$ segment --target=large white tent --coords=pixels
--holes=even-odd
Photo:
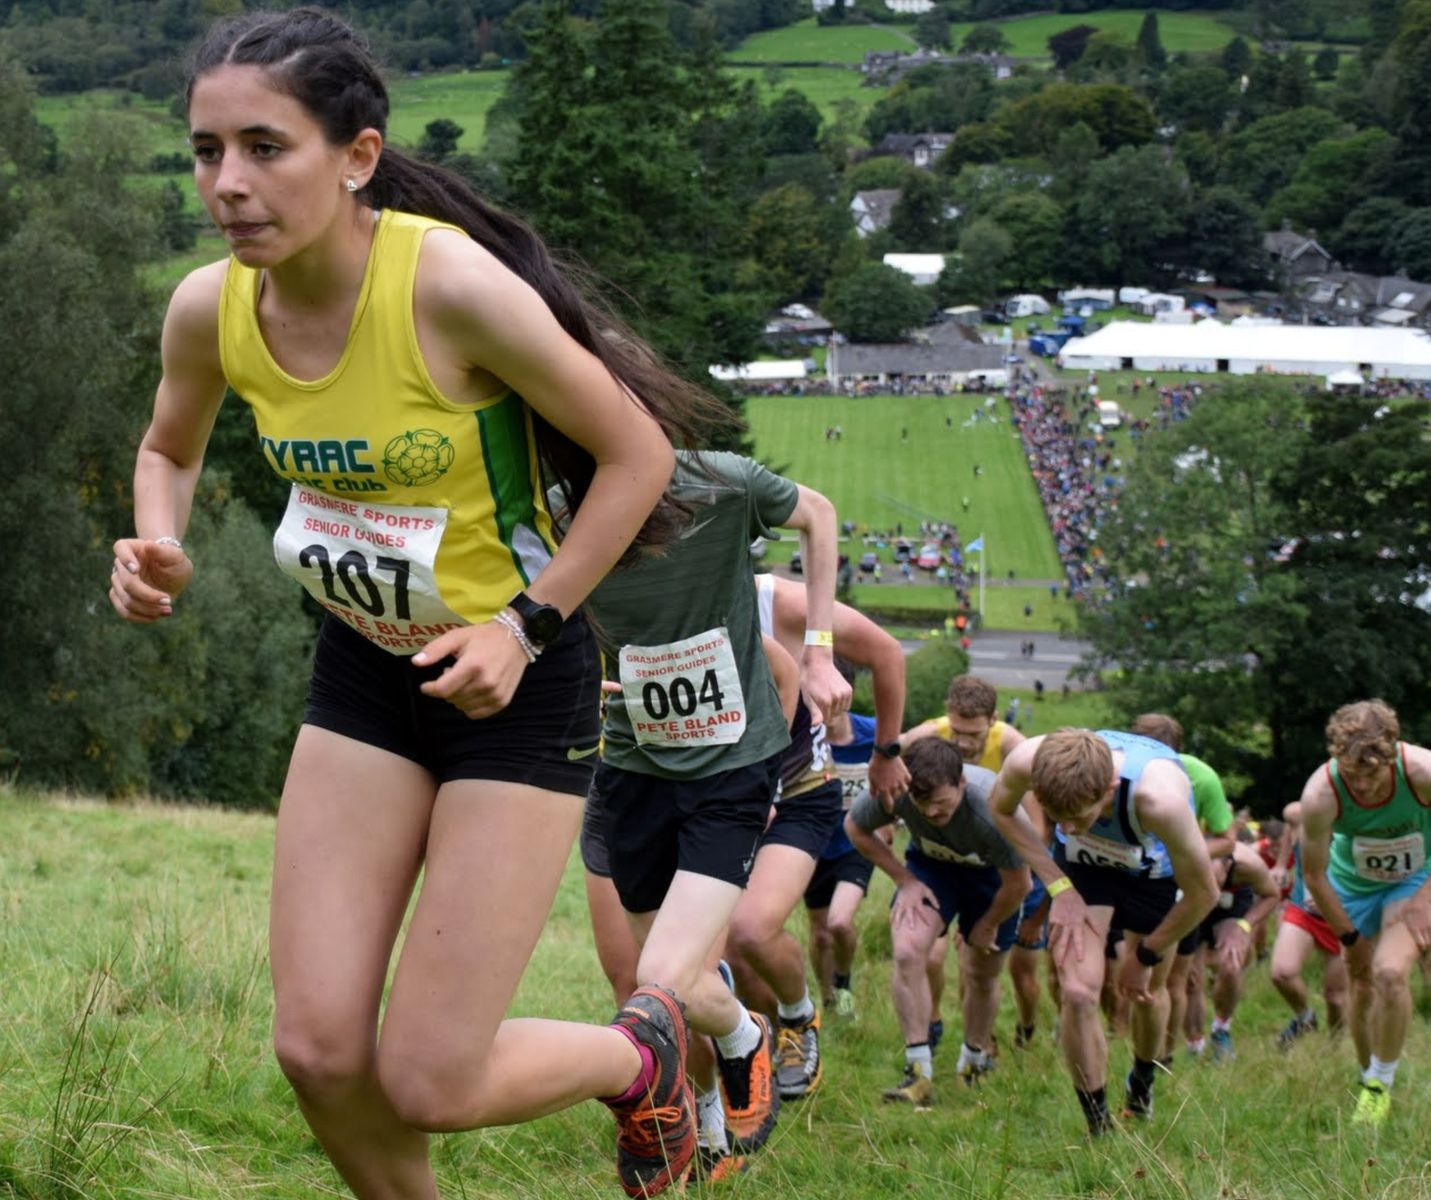
[[[1115,370],[1119,369],[1196,371],[1250,374],[1262,372],[1324,376],[1347,369],[1372,378],[1431,379],[1431,337],[1417,330],[1287,325],[1227,325],[1208,319],[1193,325],[1175,325],[1114,322],[1086,337],[1069,340],[1058,357],[1066,369]]]
[[[805,380],[809,374],[805,360],[760,360],[744,364],[728,366],[714,365],[709,367],[710,375],[719,380],[729,382],[771,382]]]

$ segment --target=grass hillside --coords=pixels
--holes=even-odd
[[[251,1194],[287,1200],[347,1195],[306,1129],[268,1049],[271,1004],[265,953],[271,818],[192,809],[105,806],[0,789],[0,892],[6,987],[0,1024],[0,1196],[29,1200],[148,1200],[155,1197],[224,1200]],[[976,1092],[955,1086],[952,1050],[940,1051],[937,1107],[925,1114],[884,1106],[878,1096],[899,1074],[901,1051],[888,997],[887,883],[880,880],[861,912],[863,939],[854,982],[861,1013],[853,1024],[827,1024],[825,1081],[815,1098],[786,1110],[770,1144],[722,1194],[738,1197],[966,1200],[1091,1200],[1095,1198],[1269,1200],[1419,1200],[1431,1193],[1426,1147],[1431,1047],[1423,1019],[1415,1019],[1390,1124],[1379,1136],[1347,1126],[1355,1075],[1348,1045],[1319,1036],[1282,1057],[1271,1046],[1286,1015],[1257,966],[1235,1025],[1239,1060],[1226,1070],[1183,1059],[1158,1086],[1156,1119],[1090,1147],[1062,1064],[1049,1038],[1053,1012],[1045,1006],[1035,1047],[1015,1055],[1007,1000],[998,1026],[1003,1053],[996,1073]],[[434,1157],[445,1198],[617,1198],[610,1116],[590,1103],[525,1126],[434,1138]],[[613,1009],[589,940],[577,865],[574,860],[516,1005],[518,1012],[604,1022]],[[1126,1042],[1112,1051],[1111,1080],[1119,1080],[1129,1061]]]

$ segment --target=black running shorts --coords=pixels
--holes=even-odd
[[[303,722],[389,751],[425,767],[439,783],[462,779],[482,779],[516,783],[584,796],[596,764],[600,733],[600,667],[596,642],[579,613],[567,621],[559,638],[526,670],[510,705],[495,715],[473,721],[447,701],[423,695],[419,684],[439,677],[446,664],[416,667],[408,657],[387,653],[332,616],[325,619],[320,632]]]
[[[814,860],[818,861],[844,818],[842,780],[832,779],[810,790],[791,797],[782,795],[777,803],[775,817],[761,839],[760,846],[786,845],[805,852]]]
[[[1066,873],[1085,904],[1090,907],[1112,907],[1113,913],[1110,928],[1146,935],[1156,929],[1177,901],[1178,887],[1173,877],[1147,878],[1113,868],[1096,867],[1067,861],[1062,843],[1056,843],[1054,857],[1059,867]]]
[[[874,867],[872,863],[855,849],[835,858],[818,860],[814,874],[804,894],[804,905],[810,909],[827,909],[832,901],[835,890],[839,883],[846,882],[853,884],[866,894]]]
[[[745,888],[778,781],[782,750],[764,761],[697,779],[673,780],[621,769],[604,763],[598,768],[593,788],[598,799],[610,874],[625,910],[637,914],[659,909],[677,869],[711,877]]]

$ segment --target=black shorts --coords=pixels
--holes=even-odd
[[[760,846],[787,845],[807,853],[812,860],[818,861],[844,817],[842,780],[834,779],[794,797],[781,796],[776,806],[775,817],[761,839]]]
[[[587,794],[579,840],[580,853],[585,869],[593,875],[604,878],[610,878],[612,873],[605,835],[605,805],[594,778]]]
[[[863,892],[867,892],[873,869],[873,863],[856,850],[851,850],[835,858],[822,858],[817,861],[814,874],[804,894],[804,905],[810,909],[824,909],[829,907],[838,884],[844,882],[856,885]]]
[[[447,701],[422,694],[418,685],[439,677],[446,663],[417,667],[407,658],[381,649],[334,617],[326,618],[320,630],[303,721],[398,755],[425,767],[439,783],[462,779],[497,780],[579,795],[586,794],[595,765],[600,733],[600,667],[596,643],[580,614],[567,621],[561,634],[525,672],[510,705],[490,717],[472,720]]]
[[[745,888],[778,781],[782,750],[764,761],[693,780],[673,780],[616,768],[604,762],[598,769],[592,790],[598,795],[610,876],[626,911],[638,914],[659,909],[677,869],[729,882]]]
[[[1231,893],[1220,893],[1219,905],[1214,907],[1196,928],[1179,941],[1176,953],[1185,956],[1191,956],[1200,945],[1216,946],[1216,927],[1224,921],[1244,919],[1255,903],[1255,895],[1250,887],[1238,887]],[[1225,907],[1221,903],[1222,897],[1227,897],[1229,902]]]
[[[1145,935],[1156,929],[1176,902],[1179,888],[1173,877],[1149,878],[1112,868],[1096,867],[1067,861],[1061,842],[1055,846],[1055,861],[1067,875],[1083,901],[1089,907],[1111,907],[1113,912],[1110,928]]]

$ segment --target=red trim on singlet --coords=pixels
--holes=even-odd
[[[1431,809],[1431,800],[1423,800],[1411,778],[1406,759],[1406,743],[1399,743],[1399,751],[1402,773],[1413,796],[1422,807]]]
[[[1362,803],[1343,778],[1334,778],[1331,773],[1331,761],[1325,764],[1329,780],[1333,781],[1333,788],[1338,796],[1338,812],[1336,816],[1341,817],[1340,790],[1337,785],[1345,789],[1348,796],[1356,807],[1365,811],[1372,811],[1386,806],[1394,800],[1396,793],[1396,768],[1394,763],[1388,764],[1387,768],[1391,778],[1391,786],[1387,799],[1376,803]],[[1421,799],[1417,796],[1418,804]],[[1410,782],[1408,777],[1408,787]]]
[[[1319,949],[1331,956],[1339,957],[1343,950],[1339,940],[1327,921],[1319,915],[1310,913],[1290,902],[1284,906],[1282,919],[1287,923],[1301,929],[1310,935]]]

